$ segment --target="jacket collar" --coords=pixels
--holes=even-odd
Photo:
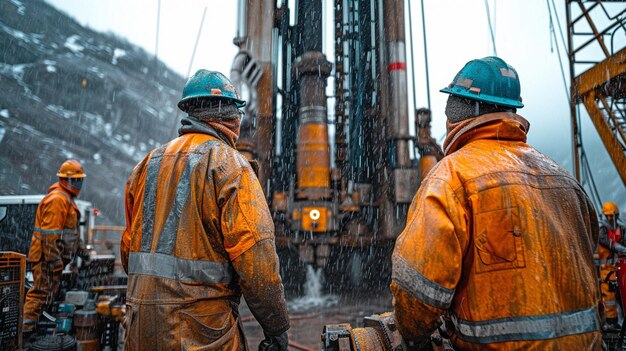
[[[234,140],[232,140],[222,133],[217,130],[212,126],[206,123],[204,123],[195,118],[189,116],[185,116],[181,121],[182,126],[179,128],[178,132],[181,137],[184,134],[193,133],[197,133],[206,134],[214,137],[220,140],[234,148],[235,146]]]
[[[74,195],[73,195],[58,182],[55,183],[49,187],[48,192],[49,193],[56,191],[60,192],[72,203],[74,203]]]
[[[477,140],[502,140],[526,142],[527,135],[530,125],[528,121],[521,116],[510,112],[499,112],[479,116],[474,118],[455,123],[447,123],[448,134],[444,143],[444,154],[448,155],[458,150],[468,143]]]

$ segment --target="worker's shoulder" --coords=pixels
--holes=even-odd
[[[247,171],[252,171],[253,169],[250,163],[239,151],[227,144],[220,142],[219,144],[214,146],[211,150],[211,156],[209,160],[209,165],[215,168],[218,168],[226,173],[237,173]]]
[[[474,187],[478,190],[495,186],[501,186],[509,184],[526,184],[541,187],[553,186],[558,187],[569,187],[578,188],[579,186],[575,179],[564,169],[553,160],[532,147],[524,143],[504,143],[492,140],[480,140],[469,144],[442,159],[428,176],[447,180],[456,191],[460,187]]]
[[[53,189],[45,196],[40,203],[40,206],[60,206],[67,207],[71,206],[71,196],[59,189]]]

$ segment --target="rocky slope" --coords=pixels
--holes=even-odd
[[[55,172],[65,159],[74,158],[82,162],[88,175],[87,182],[80,198],[92,202],[101,209],[103,216],[99,223],[123,224],[123,193],[126,180],[135,164],[144,157],[149,150],[164,142],[171,136],[176,105],[184,79],[138,47],[112,35],[99,33],[84,27],[46,3],[38,0],[0,0],[0,195],[45,193],[48,186],[56,180]]]

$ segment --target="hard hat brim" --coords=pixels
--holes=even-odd
[[[515,108],[521,108],[525,105],[520,101],[498,97],[486,94],[477,94],[469,91],[465,88],[460,86],[454,86],[452,87],[447,87],[439,90],[440,92],[466,98],[477,101],[482,102],[493,104],[500,106]]]
[[[180,110],[184,112],[188,112],[189,106],[189,102],[195,100],[203,99],[216,100],[229,100],[233,101],[238,108],[246,107],[246,101],[226,96],[220,95],[208,95],[200,93],[201,94],[196,94],[188,96],[180,100],[177,105]]]
[[[80,174],[72,175],[68,175],[61,173],[56,173],[57,177],[62,178],[86,178],[86,175],[84,173]]]

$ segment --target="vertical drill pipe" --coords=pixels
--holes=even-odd
[[[301,96],[299,111],[300,128],[298,134],[297,161],[298,188],[301,197],[313,200],[329,197],[330,191],[330,150],[328,136],[326,101],[326,80],[330,74],[332,66],[321,52],[309,51],[299,58],[296,65],[300,82]]]
[[[426,90],[427,94],[427,106],[430,110],[431,106],[430,95],[429,72],[427,42],[426,27],[425,22],[424,1],[422,0],[421,1],[422,22],[423,36],[424,56],[425,68]],[[413,46],[412,42],[410,46]]]
[[[322,5],[321,0],[298,1],[298,34],[303,53],[298,57],[295,65],[299,82],[300,93],[298,138],[296,163],[297,171],[297,182],[300,197],[312,200],[326,198],[330,195],[330,147],[328,139],[328,132],[325,88],[327,79],[332,69],[332,64],[328,62],[322,52]]]
[[[282,114],[281,127],[280,131],[281,139],[280,143],[281,151],[279,164],[274,167],[276,171],[275,177],[276,181],[276,186],[273,190],[284,192],[288,191],[290,178],[293,173],[293,166],[295,162],[293,155],[295,136],[295,130],[293,124],[293,116],[291,102],[292,87],[291,72],[291,29],[289,25],[289,8],[284,4],[280,8],[279,30],[281,50],[280,64],[282,80],[281,87],[283,91],[281,108]]]
[[[340,173],[342,179],[346,179],[346,174],[345,163],[347,155],[345,125],[346,120],[345,107],[345,96],[344,85],[345,81],[344,60],[344,19],[343,15],[344,7],[344,0],[335,0],[335,67],[335,124],[336,128],[335,141],[335,154],[336,166]],[[342,181],[342,189],[344,185]]]
[[[572,155],[573,171],[577,180],[580,181],[580,167],[579,144],[579,136],[576,107],[577,103],[576,99],[575,78],[574,66],[575,62],[573,43],[573,31],[574,31],[571,14],[571,1],[567,0],[566,3],[566,14],[568,26],[568,56],[570,64],[569,66],[570,72],[570,111],[571,121],[572,143]]]
[[[259,180],[267,196],[271,191],[268,187],[272,154],[273,114],[272,108],[273,104],[272,75],[271,63],[272,31],[274,24],[274,13],[275,9],[273,0],[248,0],[247,13],[248,34],[246,46],[248,50],[261,66],[263,73],[257,85],[258,111],[256,131],[257,155],[260,166],[259,171]]]
[[[386,32],[387,36],[386,40],[388,49],[389,61],[387,69],[389,76],[390,96],[391,94],[390,110],[391,114],[390,121],[393,127],[392,132],[392,136],[395,140],[396,148],[396,167],[410,167],[411,163],[408,144],[409,132],[407,94],[407,87],[406,64],[404,18],[404,5],[403,0],[390,0],[384,2],[384,16]]]
[[[322,4],[321,0],[306,0],[302,1],[298,1],[298,11],[299,39],[302,46],[302,51],[300,55],[306,52],[311,51],[322,52]]]

